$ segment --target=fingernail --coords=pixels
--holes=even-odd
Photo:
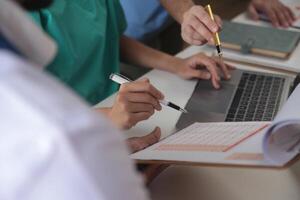
[[[229,74],[227,75],[228,79],[231,79],[231,75]]]

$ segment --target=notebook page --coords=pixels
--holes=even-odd
[[[236,165],[265,166],[269,165],[264,160],[261,147],[261,142],[265,132],[270,124],[270,122],[219,122],[217,123],[195,123],[184,129],[139,152],[132,154],[131,158],[144,162],[154,160],[160,162],[169,162],[173,163],[180,162],[211,164],[231,164]]]
[[[236,124],[222,123],[195,123],[190,126],[171,136],[160,142],[160,144],[152,150],[159,151],[204,151],[221,152],[225,152],[237,145],[266,127],[268,126],[264,123],[240,123]]]

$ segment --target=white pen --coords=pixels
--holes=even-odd
[[[122,84],[127,83],[133,81],[123,75],[119,74],[112,73],[114,74],[111,74],[109,78],[113,81],[119,84]],[[184,113],[188,113],[186,112],[188,111],[175,104],[171,102],[164,100],[159,100],[160,104],[170,107],[176,110],[180,111]]]

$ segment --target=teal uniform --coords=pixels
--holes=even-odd
[[[58,43],[58,53],[55,59],[46,69],[72,88],[81,96],[87,100],[91,105],[95,104],[117,91],[118,85],[109,80],[109,75],[115,72],[119,72],[119,65],[120,61],[119,50],[119,40],[126,28],[126,22],[122,8],[118,0],[55,0],[51,7],[32,13],[34,20]]]

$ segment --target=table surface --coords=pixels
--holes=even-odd
[[[270,169],[245,168],[190,166],[171,166],[161,173],[149,186],[151,197],[155,200],[175,200],[183,199],[187,200],[198,199],[205,199],[212,200],[216,199],[241,200],[250,200],[257,199],[268,200],[266,199],[279,200],[285,199],[292,200],[300,200],[300,161],[289,168],[280,170]],[[197,81],[193,80],[183,80],[176,76],[170,73],[157,70],[153,70],[143,76],[149,78],[152,84],[162,91],[167,99],[172,101],[183,107],[187,104],[188,100],[192,94]],[[158,125],[162,130],[162,137],[165,137],[174,132],[176,123],[179,118],[180,113],[171,109],[164,107],[162,111],[156,113],[148,120],[140,123],[135,127],[124,133],[128,137],[145,135],[150,132]],[[201,47],[191,46],[176,56],[184,58],[199,52],[212,53],[207,47]],[[247,66],[240,64],[233,64],[238,68],[287,75],[283,72],[274,71],[267,69],[260,69]],[[112,105],[115,95],[113,95],[96,106],[104,107]],[[243,16],[239,16],[242,20],[246,20]]]

